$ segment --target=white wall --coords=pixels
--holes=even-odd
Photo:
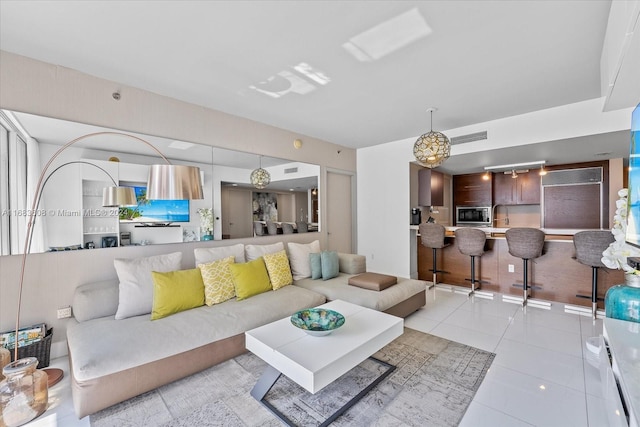
[[[411,250],[411,234],[409,230],[410,195],[409,176],[409,163],[413,161],[413,144],[419,135],[415,137],[367,148],[359,149],[357,155],[358,184],[357,189],[358,199],[358,252],[367,256],[367,267],[371,271],[409,277],[411,273],[411,260],[415,255]],[[603,98],[583,102],[449,130],[443,131],[449,138],[488,129],[489,138],[485,141],[454,145],[451,150],[452,156],[518,145],[531,144],[587,135],[605,133],[629,129],[632,108],[602,113]]]
[[[404,140],[358,150],[357,165],[358,170],[357,191],[357,214],[358,252],[367,257],[367,266],[369,271],[409,277],[410,266],[409,228],[410,218],[410,184],[409,163],[412,159],[412,141]]]
[[[121,130],[244,151],[319,165],[321,183],[328,167],[356,172],[356,150],[252,121],[95,77],[73,70],[6,52],[0,50],[0,108],[74,121]],[[226,241],[114,248],[85,251],[29,255],[27,265],[22,308],[21,325],[43,322],[54,327],[52,358],[66,353],[65,338],[68,319],[56,320],[56,309],[72,304],[73,290],[80,284],[115,277],[113,258],[145,256],[179,250],[185,254],[183,267],[193,266],[193,248],[233,243]],[[0,331],[9,330],[15,326],[20,256],[2,256],[0,260]],[[320,240],[323,249],[327,243],[326,232],[274,237],[274,240]],[[273,241],[270,237],[242,240],[264,245]],[[304,141],[302,149],[294,149],[293,142],[296,138]],[[116,102],[111,95],[115,91],[120,91],[121,99]],[[320,210],[325,209],[325,196],[321,191]]]

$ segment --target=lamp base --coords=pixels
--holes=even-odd
[[[60,382],[63,378],[64,377],[64,373],[62,369],[56,368],[46,368],[41,370],[47,374],[48,378],[48,380],[47,380],[49,388],[55,385]]]

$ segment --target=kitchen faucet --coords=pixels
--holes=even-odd
[[[504,221],[504,225],[509,225],[508,208],[508,206],[505,206],[505,211],[506,217],[501,219],[499,219],[503,221]],[[495,216],[496,209],[498,205],[497,204],[493,206],[492,211],[492,221],[497,223],[499,220]]]

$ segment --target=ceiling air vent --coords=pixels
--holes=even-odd
[[[298,172],[298,168],[296,167],[292,167],[294,168],[290,168],[284,169],[284,173],[287,174],[295,173]]]
[[[487,139],[487,130],[482,132],[478,132],[470,134],[450,138],[451,145],[466,143],[474,141],[485,140]]]

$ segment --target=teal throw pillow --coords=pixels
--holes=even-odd
[[[311,273],[311,278],[315,280],[322,278],[321,255],[321,253],[310,253],[309,256],[310,265]]]
[[[338,253],[335,251],[324,251],[320,253],[321,259],[322,280],[327,280],[338,276],[339,272],[339,262]]]

